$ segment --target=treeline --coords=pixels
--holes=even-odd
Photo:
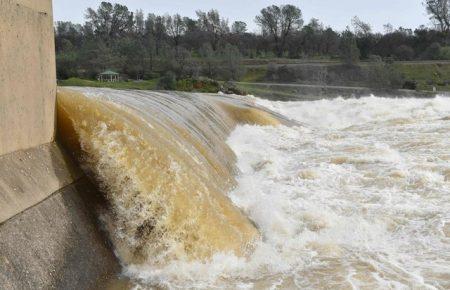
[[[287,58],[308,58],[341,59],[345,64],[353,65],[362,60],[425,60],[450,59],[450,47],[449,28],[443,24],[439,26],[438,17],[430,8],[433,3],[440,0],[426,1],[428,12],[439,28],[433,29],[422,26],[415,30],[401,28],[395,29],[389,24],[385,25],[385,33],[374,33],[369,25],[356,17],[352,19],[351,26],[342,32],[338,32],[329,27],[325,27],[318,19],[312,19],[305,25],[300,8],[290,5],[270,6],[261,10],[255,21],[261,29],[261,33],[252,33],[248,32],[246,23],[241,21],[230,23],[215,10],[207,12],[197,11],[196,19],[174,15],[166,15],[144,14],[142,10],[132,12],[124,5],[102,2],[96,10],[89,8],[86,13],[86,22],[82,25],[69,22],[57,22],[55,27],[58,79],[65,79],[70,77],[95,78],[97,74],[107,69],[114,69],[131,79],[148,79],[155,78],[167,73],[179,79],[203,76],[214,79],[239,80],[245,72],[242,62],[242,58],[250,59],[282,57]]]

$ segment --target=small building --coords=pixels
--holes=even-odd
[[[107,70],[99,74],[97,80],[103,82],[117,82],[121,80],[120,75],[120,74],[111,70]]]

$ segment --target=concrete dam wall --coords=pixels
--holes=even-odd
[[[55,127],[54,120],[55,108],[56,86],[54,43],[51,0],[0,0],[0,57],[1,61],[0,76],[0,127],[0,155],[44,144],[53,141]]]
[[[58,144],[54,143],[55,133],[56,80],[52,6],[51,0],[0,0],[0,289],[83,289],[94,288],[105,279],[118,271],[119,267],[106,240],[98,228],[93,206],[98,207],[95,190]]]

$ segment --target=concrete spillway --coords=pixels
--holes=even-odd
[[[98,227],[95,211],[90,205],[102,203],[95,203],[95,189],[83,176],[81,172],[54,141],[55,131],[55,116],[56,82],[53,25],[51,0],[0,0],[0,220],[0,289],[84,289],[95,288],[99,281],[108,277],[119,270],[118,264],[105,238]]]
[[[223,194],[234,184],[234,156],[224,140],[238,123],[263,124],[279,124],[277,117],[248,103],[219,96],[206,95],[99,91],[105,98],[89,98],[73,92],[60,92],[58,109],[59,125],[56,121],[56,84],[51,1],[0,0],[0,81],[0,289],[87,289],[104,288],[106,281],[117,276],[120,271],[119,260],[127,264],[152,263],[159,264],[170,259],[206,259],[219,250],[245,255],[259,235],[253,224]],[[59,127],[60,137],[65,150],[56,141],[56,127]],[[80,161],[86,171],[82,171],[74,160]],[[99,215],[112,220],[99,222]],[[102,128],[107,130],[104,135],[99,134]],[[100,230],[103,225],[108,231]]]

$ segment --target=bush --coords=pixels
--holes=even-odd
[[[368,79],[367,79],[369,87],[382,89],[387,88],[395,89],[402,88],[404,84],[403,76],[401,74],[392,64],[382,62],[378,62],[368,68]]]
[[[159,89],[168,90],[174,90],[177,88],[177,84],[176,77],[174,73],[170,71],[167,71],[164,76],[160,79],[158,83],[158,87]]]
[[[220,89],[220,84],[216,81],[211,79],[205,78],[197,78],[195,79],[189,78],[185,79],[178,80],[176,84],[176,89],[180,91],[194,92],[213,93],[217,93]]]
[[[406,81],[405,81],[403,85],[403,89],[412,90],[416,90],[417,88],[417,83],[416,81],[408,80]]]
[[[440,54],[440,58],[443,60],[450,60],[450,46],[446,46],[442,48],[441,47]]]
[[[441,55],[441,46],[439,43],[435,42],[436,43],[432,43],[425,51],[422,56],[423,59],[430,60],[436,60],[440,59]]]
[[[277,78],[277,68],[275,64],[273,63],[269,63],[267,67],[266,78],[267,80],[271,81],[275,81]]]
[[[244,95],[244,96],[248,94],[244,91],[238,88],[237,87],[234,82],[225,82],[221,88],[221,91],[226,94]]]
[[[293,82],[296,80],[295,73],[287,66],[285,65],[278,67],[277,72],[278,80],[284,82]]]
[[[221,60],[221,66],[219,70],[219,74],[221,79],[229,81],[230,80],[240,80],[245,73],[245,67],[241,64],[242,56],[239,50],[236,46],[231,45],[227,44],[219,53],[219,56]]]
[[[159,73],[153,72],[148,72],[150,73],[146,73],[144,76],[144,79],[150,80],[151,79],[156,79],[160,77],[161,75]]]
[[[395,50],[395,54],[398,60],[408,61],[413,59],[415,54],[414,49],[407,45],[401,45]]]
[[[382,62],[382,57],[378,55],[369,55],[368,60],[371,62]]]

